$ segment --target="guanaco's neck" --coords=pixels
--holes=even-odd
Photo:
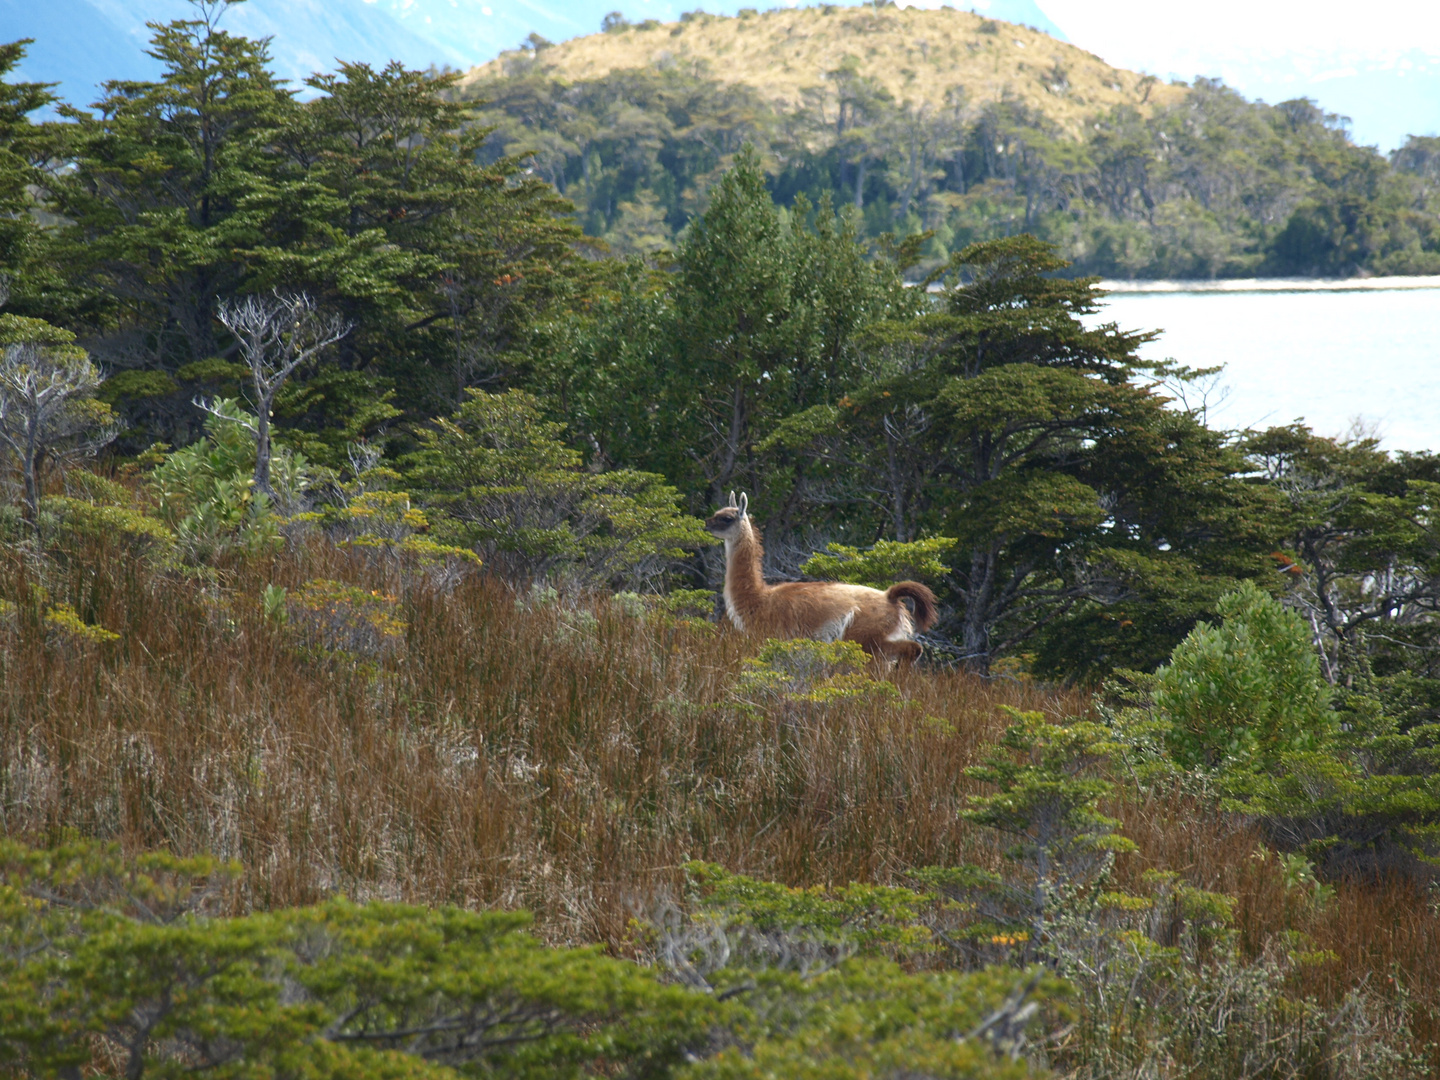
[[[743,519],[739,533],[735,538],[726,540],[726,574],[724,592],[727,609],[733,620],[743,629],[747,623],[753,622],[763,606],[767,589],[762,573],[763,547],[759,533],[748,519]]]

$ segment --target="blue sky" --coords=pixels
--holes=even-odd
[[[951,4],[1052,32],[1116,65],[1171,79],[1218,76],[1247,95],[1273,102],[1307,95],[1329,110],[1350,117],[1355,141],[1390,150],[1411,134],[1440,134],[1440,0],[1371,0],[1361,8],[1351,0],[1223,0],[1181,4],[1142,0],[950,0]],[[536,32],[553,41],[598,31],[602,16],[616,8],[634,22],[653,17],[668,22],[697,7],[719,14],[733,14],[744,6],[769,8],[776,0],[250,0],[227,13],[226,26],[251,35],[274,34],[277,69],[294,80],[319,66],[330,67],[335,56],[381,62],[393,55],[416,67],[432,62],[462,67],[485,61]],[[38,41],[22,72],[25,77],[63,81],[66,96],[81,104],[93,99],[93,72],[102,65],[107,75],[138,77],[154,64],[143,57],[146,19],[172,19],[189,9],[183,0],[0,0],[0,41],[33,35]],[[924,6],[940,6],[942,0],[918,0]]]

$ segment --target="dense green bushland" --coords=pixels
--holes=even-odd
[[[602,1073],[1015,1075],[1045,1066],[1082,1077],[1141,1067],[1176,1076],[1424,1076],[1440,941],[1420,887],[1345,877],[1379,864],[1422,876],[1440,814],[1424,726],[1399,733],[1372,701],[1368,729],[1342,727],[1305,622],[1250,584],[1220,600],[1221,627],[1198,627],[1138,692],[1086,715],[1086,699],[1011,680],[918,670],[881,680],[855,645],[772,641],[759,648],[686,610],[700,597],[508,587],[476,565],[473,551],[424,538],[430,520],[383,464],[338,482],[327,508],[288,514],[254,501],[205,517],[251,469],[239,420],[213,415],[208,439],[117,481],[72,468],[33,524],[14,514],[4,549],[0,806],[9,836],[59,848],[8,851],[1,1050],[31,1075],[88,1062],[103,1070],[213,1068],[301,1075],[423,1074],[436,1065],[504,1074]],[[452,428],[483,483],[461,488],[469,507],[574,507],[564,476],[525,493],[483,482],[490,455],[532,447],[554,470],[554,431],[503,427],[525,400],[477,394]],[[534,907],[551,942],[601,940],[629,962],[537,944],[512,914],[400,906],[395,901]],[[78,834],[192,856],[240,858],[244,872],[150,855],[135,865],[71,839]],[[586,538],[571,532],[575,572],[587,571]],[[431,469],[446,456],[438,439],[420,454]],[[1373,768],[1382,747],[1409,772]]]
[[[361,472],[377,467],[405,474],[381,485],[412,493],[442,543],[470,549],[515,580],[539,575],[625,587],[718,584],[714,552],[675,559],[697,535],[673,511],[700,512],[735,487],[747,488],[766,531],[773,573],[795,577],[817,552],[925,542],[925,575],[945,604],[939,635],[977,671],[1002,658],[1047,676],[1094,681],[1117,667],[1152,669],[1240,580],[1268,578],[1310,621],[1327,683],[1385,701],[1401,726],[1435,717],[1436,540],[1430,491],[1440,477],[1433,455],[1386,456],[1367,443],[1339,444],[1297,428],[1239,435],[1209,429],[1190,389],[1200,373],[1140,363],[1142,335],[1082,324],[1103,298],[1050,244],[1027,233],[968,245],[943,260],[931,250],[925,290],[906,286],[932,241],[906,227],[881,235],[823,186],[780,207],[761,150],[713,139],[712,180],[662,264],[585,258],[571,203],[543,181],[544,157],[486,159],[488,141],[506,131],[454,99],[451,77],[350,65],[310,80],[317,97],[301,103],[269,76],[264,45],[225,33],[222,4],[200,5],[199,19],[156,28],[154,47],[168,69],[159,82],[112,87],[96,113],[68,108],[66,123],[30,124],[25,112],[49,98],[43,86],[7,84],[7,190],[32,212],[13,219],[7,341],[57,357],[59,336],[72,335],[107,378],[97,391],[69,393],[121,455],[194,443],[245,455],[245,427],[257,426],[254,494],[231,466],[177,450],[160,472],[167,523],[195,544],[225,519],[264,529],[272,409],[285,514],[348,505]],[[1225,131],[1269,131],[1275,175],[1300,176],[1285,154],[1384,186],[1403,182],[1301,108],[1266,110],[1199,86],[1183,108],[1228,110]],[[303,294],[336,339],[273,385],[260,369],[268,362],[218,317],[242,296],[284,307]],[[51,430],[28,468],[32,527],[47,468],[89,444]],[[1165,133],[1163,143],[1213,155],[1223,145],[1202,126]],[[1396,158],[1426,193],[1433,161],[1419,142]],[[186,494],[217,468],[232,470],[204,500]],[[1186,176],[1222,192],[1215,178],[1179,151]],[[1227,164],[1227,190],[1243,203],[1254,194]],[[281,330],[274,349],[300,356],[297,331]],[[1144,124],[1182,123],[1162,112]]]
[[[9,226],[20,235],[5,248],[13,313],[48,318],[74,329],[112,373],[106,396],[131,425],[121,444],[138,450],[151,438],[187,443],[197,428],[191,397],[234,389],[236,349],[216,319],[217,302],[243,292],[304,291],[353,327],[318,370],[275,403],[278,422],[308,432],[307,453],[333,464],[344,459],[344,444],[371,433],[401,408],[421,414],[447,410],[474,380],[503,370],[530,322],[571,288],[575,229],[552,189],[507,158],[483,167],[473,161],[484,132],[467,125],[465,110],[438,97],[444,83],[394,65],[379,71],[357,64],[311,80],[318,97],[302,105],[268,70],[265,44],[228,34],[218,26],[226,4],[200,4],[198,20],[157,27],[152,50],[167,66],[160,83],[110,85],[92,109],[61,108],[66,122],[30,125],[22,112],[52,99],[45,88],[29,83],[10,88],[9,118],[1,134],[11,194],[44,213]]]
[[[1425,1076],[1440,937],[1416,892],[1317,882],[1306,858],[1267,850],[1252,826],[1220,815],[1207,797],[1167,798],[1153,778],[1162,762],[1128,718],[1076,716],[1082,705],[1024,687],[929,673],[878,682],[855,646],[772,642],[748,660],[710,626],[629,599],[574,606],[493,589],[480,575],[449,583],[313,536],[281,557],[231,559],[213,584],[175,579],[158,547],[141,559],[111,532],[75,532],[6,579],[3,805],[8,832],[54,845],[41,852],[7,841],[0,892],[0,1052],[19,1075],[52,1075],[87,1064],[106,1076],[210,1067],[228,1075],[593,1075],[1019,1076],[1047,1068],[1081,1077],[1134,1069],[1185,1076]],[[527,935],[523,914],[371,900],[374,895],[478,904],[536,902],[549,946]],[[117,850],[62,838],[80,831],[186,854],[122,858]],[[814,887],[796,888],[695,862],[677,874],[677,853],[696,854]],[[288,588],[260,582],[323,570],[338,577]],[[245,857],[244,869],[188,854],[206,850]],[[621,960],[572,943],[599,936]]]
[[[77,844],[37,853],[7,842],[3,854],[4,990],[0,992],[0,1058],[15,1075],[77,1075],[85,1068],[126,1076],[181,1075],[198,1069],[224,1076],[342,1077],[763,1075],[777,1065],[859,1078],[871,1068],[924,1065],[933,1076],[1018,1078],[1027,1070],[991,1052],[994,1010],[1007,1014],[1006,994],[1026,980],[1015,973],[907,973],[884,958],[849,956],[847,935],[825,926],[785,925],[798,947],[815,946],[813,958],[778,958],[740,946],[708,965],[720,993],[584,948],[547,947],[525,934],[526,915],[334,900],[321,905],[227,919],[204,916],[204,903],[224,888],[227,869],[210,860],[149,856],[127,863],[110,847]],[[873,890],[851,889],[851,906],[863,906]],[[720,938],[730,929],[717,918],[709,923]]]
[[[223,5],[200,5],[200,19],[155,28],[163,80],[111,86],[100,111],[32,125],[45,88],[6,83],[0,130],[7,309],[0,313],[0,862],[0,1056],[28,1075],[445,1075],[948,1076],[1401,1077],[1431,1073],[1440,1024],[1440,938],[1431,883],[1440,844],[1440,459],[1286,429],[1218,432],[1188,402],[1201,373],[1138,361],[1143,334],[1085,325],[1102,295],[1037,235],[981,239],[942,259],[908,225],[885,237],[826,193],[777,206],[761,151],[735,145],[663,260],[588,258],[569,203],[512,157],[484,164],[487,129],[450,96],[450,78],[345,65],[300,103],[269,77],[263,46],[217,28]],[[944,608],[926,666],[879,672],[850,643],[754,642],[712,618],[720,565],[695,515],[734,488],[748,489],[777,575],[930,582]],[[1404,167],[1425,175],[1425,146],[1413,144]],[[1311,130],[1340,159],[1361,152]]]
[[[531,152],[537,170],[577,205],[584,228],[619,252],[650,256],[676,247],[688,224],[707,206],[718,177],[742,143],[761,146],[771,192],[787,207],[799,196],[854,206],[863,236],[927,234],[923,265],[938,265],[970,242],[1030,232],[1054,243],[1079,271],[1121,278],[1440,273],[1440,204],[1437,200],[1435,138],[1416,136],[1388,158],[1350,142],[1343,120],[1304,98],[1273,105],[1249,101],[1217,80],[1198,79],[1179,103],[1143,112],[1130,105],[1100,116],[1077,138],[1017,101],[971,102],[961,98],[940,111],[903,102],[850,67],[840,67],[804,107],[782,113],[756,91],[680,70],[633,69],[573,83],[542,74],[517,57],[508,64],[511,74],[466,85],[486,122],[497,125],[486,143],[487,155]]]
[[[1418,1076],[1425,1063],[1404,1048],[1404,1011],[1387,1016],[1375,995],[1352,994],[1338,1011],[1286,996],[1285,973],[1307,960],[1243,962],[1235,953],[1229,900],[1152,875],[1153,900],[1110,892],[1101,906],[1071,903],[1047,924],[1044,954],[1070,958],[1071,983],[1103,994],[1129,981],[1130,994],[1109,1017],[1044,968],[967,962],[977,951],[998,957],[1015,950],[1014,938],[971,927],[947,890],[851,885],[841,889],[793,889],[691,862],[686,895],[632,924],[638,964],[585,948],[546,947],[526,933],[526,915],[347,901],[226,918],[216,909],[234,869],[206,859],[151,854],[127,861],[111,846],[73,843],[42,852],[6,841],[3,851],[0,1058],[15,1075],[180,1075],[198,1068],[228,1076],[343,1077],[514,1076],[863,1076],[1019,1077],[1043,1071],[1048,1059],[1088,1076],[1168,1058],[1191,1076],[1229,1076],[1263,1061],[1263,1075]],[[1124,942],[1150,939],[1137,923],[1169,926],[1178,944],[1125,954]],[[1080,1014],[1057,1039],[1043,1029]],[[1190,1012],[1166,1016],[1160,1003],[1182,1003]],[[919,878],[952,880],[956,875],[926,870]],[[1097,955],[1112,971],[1083,966]]]

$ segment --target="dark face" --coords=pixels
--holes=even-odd
[[[727,538],[734,535],[741,520],[741,511],[733,507],[727,507],[719,510],[708,519],[705,524],[706,530],[720,538]]]

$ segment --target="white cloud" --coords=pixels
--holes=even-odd
[[[1355,139],[1388,149],[1403,142],[1406,134],[1435,133],[1440,120],[1440,3],[1397,0],[1373,0],[1361,6],[1350,0],[1209,0],[1204,6],[1157,3],[1152,0],[1039,0],[1042,8],[1073,42],[1115,65],[1187,81],[1199,76],[1218,77],[1249,97],[1275,101],[1301,96],[1315,98],[1323,108],[1353,117]]]
[[[1120,66],[1145,68],[1160,74],[1176,73],[1189,77],[1225,62],[1288,59],[1334,68],[1364,61],[1393,61],[1416,50],[1440,58],[1440,4],[1413,2],[1377,2],[1358,7],[1350,0],[1316,0],[1302,5],[1291,0],[1211,0],[1204,5],[1158,4],[1150,0],[1040,0],[1042,8],[1077,44]]]

